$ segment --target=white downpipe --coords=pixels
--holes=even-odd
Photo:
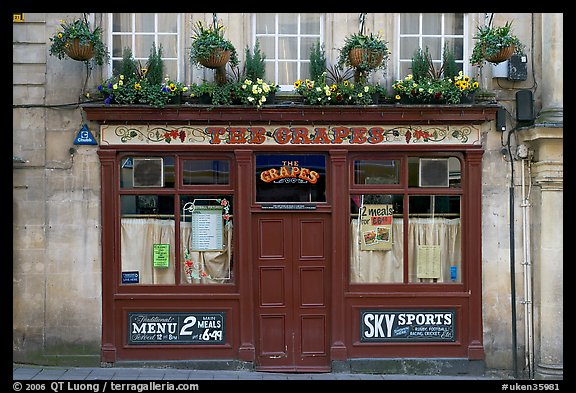
[[[522,264],[524,268],[524,295],[525,325],[525,343],[526,347],[525,354],[525,361],[528,368],[528,378],[533,380],[534,372],[534,349],[533,326],[533,298],[532,281],[533,283],[532,273],[530,231],[529,233],[530,223],[529,221],[530,217],[529,210],[530,206],[529,199],[531,188],[530,160],[522,159],[521,189],[522,193],[521,197],[522,199],[521,205],[523,213],[523,256],[524,260]],[[526,160],[528,168],[528,194],[525,190],[525,170]]]

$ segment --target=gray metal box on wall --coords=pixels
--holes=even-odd
[[[509,60],[508,65],[508,75],[507,79],[512,80],[518,80],[523,81],[527,79],[527,56],[525,55],[514,54]]]

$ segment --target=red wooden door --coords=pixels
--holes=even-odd
[[[330,214],[294,213],[265,213],[255,214],[253,220],[254,246],[256,306],[257,359],[256,364],[257,369],[265,371],[291,371],[324,372],[330,370],[329,346],[329,331],[330,249]]]

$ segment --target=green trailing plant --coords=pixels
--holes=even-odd
[[[81,45],[87,44],[92,45],[93,51],[93,58],[84,60],[87,63],[91,61],[98,65],[102,65],[108,62],[110,57],[108,50],[102,39],[102,31],[100,27],[96,27],[92,29],[85,13],[82,18],[71,20],[61,20],[60,25],[56,33],[50,39],[51,43],[49,51],[50,55],[55,56],[59,59],[69,58],[69,49],[71,48],[73,40],[78,39]]]
[[[246,46],[245,51],[246,60],[245,61],[245,68],[244,77],[253,80],[265,78],[265,55],[261,52],[259,40],[257,38],[252,52],[249,48],[250,47]]]
[[[310,60],[310,79],[314,80],[319,79],[324,72],[327,71],[327,64],[325,54],[324,45],[318,41],[312,45],[309,58]]]
[[[237,66],[239,63],[238,55],[233,43],[224,37],[225,30],[223,25],[216,21],[210,26],[205,26],[202,21],[198,21],[193,24],[192,33],[192,42],[190,52],[190,58],[191,62],[199,67],[202,66],[201,61],[210,57],[214,49],[221,49],[225,51],[230,51],[230,57],[229,62],[231,66]]]
[[[474,45],[470,59],[470,64],[475,65],[482,66],[484,62],[489,62],[489,59],[499,53],[502,48],[514,47],[513,53],[520,54],[524,54],[524,46],[516,35],[512,33],[512,21],[508,21],[502,26],[493,26],[489,25],[477,27],[477,34],[473,37],[476,41]],[[497,64],[497,62],[493,62],[492,63]]]

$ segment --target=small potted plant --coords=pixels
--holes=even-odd
[[[109,55],[108,50],[102,39],[102,32],[99,26],[92,29],[85,13],[82,18],[69,21],[62,20],[57,32],[51,38],[50,55],[55,56],[60,59],[69,58],[74,60],[87,62],[93,59],[94,63],[98,65],[102,65],[109,60]]]
[[[388,43],[382,37],[380,33],[376,34],[372,33],[366,34],[359,32],[346,37],[344,44],[340,51],[338,63],[338,67],[351,67],[355,69],[355,81],[358,83],[364,83],[369,73],[377,69],[386,69],[390,52],[387,45]]]
[[[485,61],[493,64],[497,64],[505,61],[511,58],[513,54],[523,54],[524,46],[517,37],[512,32],[511,28],[512,22],[508,21],[504,26],[479,26],[477,33],[473,38],[476,40],[470,59],[472,65],[482,66]]]
[[[220,85],[226,84],[226,77],[225,68],[228,61],[232,67],[237,66],[239,63],[237,52],[233,44],[229,40],[224,37],[224,26],[215,20],[211,26],[204,25],[202,21],[197,21],[193,26],[192,43],[190,53],[190,59],[193,64],[216,70],[216,82]]]

